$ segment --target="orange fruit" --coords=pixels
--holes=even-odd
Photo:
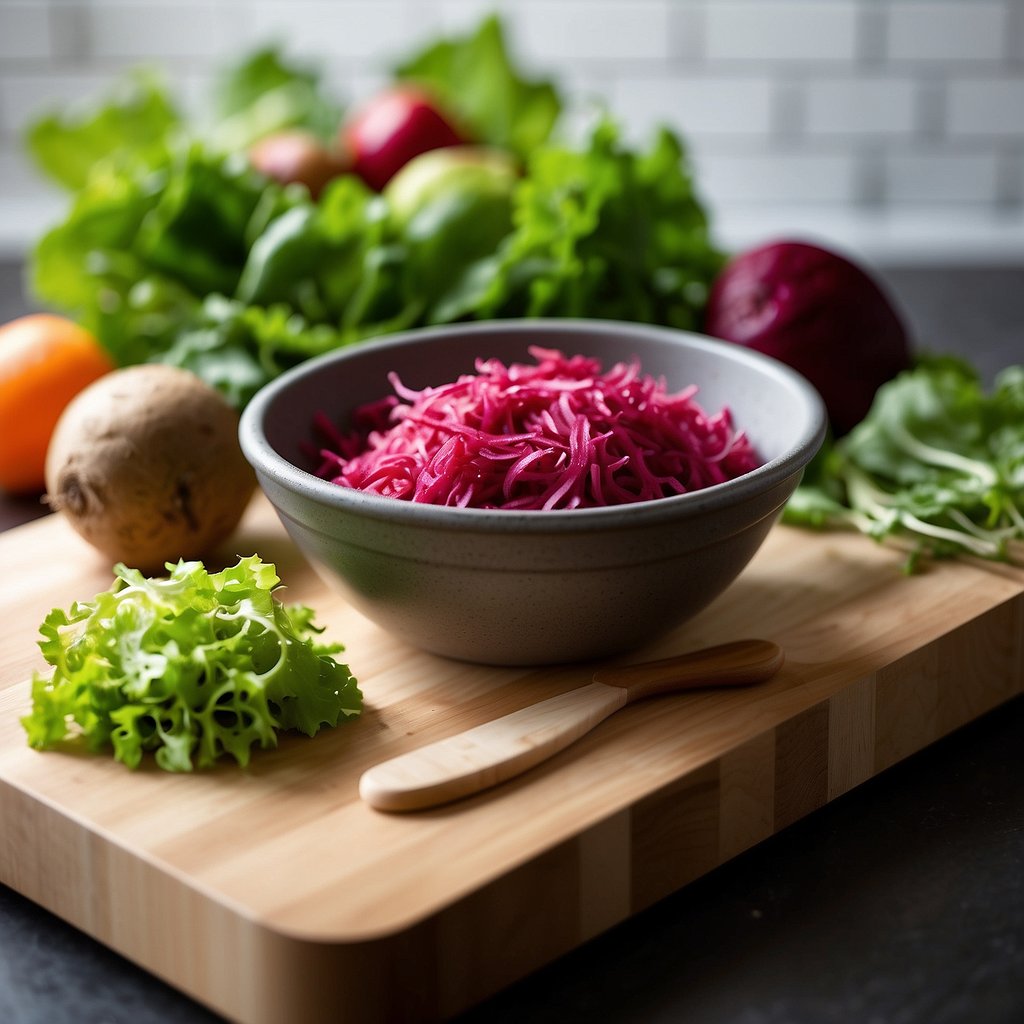
[[[43,490],[46,452],[55,426],[66,405],[87,385],[114,368],[114,363],[92,334],[66,318],[41,312],[18,318],[0,327],[0,488],[13,493],[29,493]]]

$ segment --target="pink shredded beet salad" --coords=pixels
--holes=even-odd
[[[689,492],[735,478],[759,466],[759,459],[745,435],[734,428],[728,408],[710,416],[694,400],[696,386],[675,394],[667,393],[664,380],[642,375],[638,361],[619,363],[604,373],[598,360],[535,346],[529,350],[536,365],[505,364],[495,359],[477,360],[475,374],[465,374],[453,383],[416,391],[404,387],[395,373],[388,376],[396,394],[359,408],[352,418],[353,432],[345,436],[321,413],[313,425],[326,441],[318,475],[339,485],[394,498],[437,505],[510,510],[552,510],[607,506],[649,500]]]

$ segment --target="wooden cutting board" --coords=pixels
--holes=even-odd
[[[35,645],[38,625],[50,607],[90,597],[110,584],[109,568],[55,516],[0,535],[0,880],[232,1020],[249,1022],[390,1021],[444,1017],[469,1006],[640,910],[954,729],[1024,690],[1024,570],[966,561],[940,564],[913,578],[901,575],[902,554],[853,535],[816,535],[778,527],[743,576],[700,617],[628,660],[645,660],[748,635],[777,640],[787,651],[787,665],[772,682],[753,689],[672,696],[626,708],[555,759],[496,790],[444,808],[400,817],[373,811],[357,799],[358,776],[380,760],[589,681],[586,667],[533,670],[478,667],[417,652],[379,630],[336,597],[297,555],[264,502],[258,499],[223,557],[256,553],[277,564],[289,599],[312,604],[331,637],[341,640],[366,697],[363,716],[313,740],[291,736],[244,770],[229,765],[192,776],[170,776],[148,765],[133,773],[104,756],[30,750],[18,720],[29,703],[28,676],[43,664]]]

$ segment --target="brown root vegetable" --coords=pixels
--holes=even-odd
[[[255,488],[255,476],[241,452],[237,437],[238,414],[219,393],[188,371],[156,364],[116,370],[86,388],[66,407],[55,428],[46,459],[47,502],[62,512],[78,533],[109,558],[143,570],[158,570],[167,562],[202,557],[232,533]]]

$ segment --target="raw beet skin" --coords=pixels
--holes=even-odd
[[[711,289],[704,327],[709,335],[747,346],[782,361],[804,375],[817,388],[825,403],[835,433],[846,433],[866,415],[879,386],[911,365],[910,345],[903,322],[877,284],[864,271],[845,258],[816,246],[799,242],[786,241],[767,244],[737,256],[722,271]]]
[[[417,89],[403,86],[379,93],[353,115],[341,130],[341,147],[350,159],[353,170],[373,189],[380,191],[393,176],[413,158],[430,150],[458,145],[468,141],[455,128],[427,95]]]

